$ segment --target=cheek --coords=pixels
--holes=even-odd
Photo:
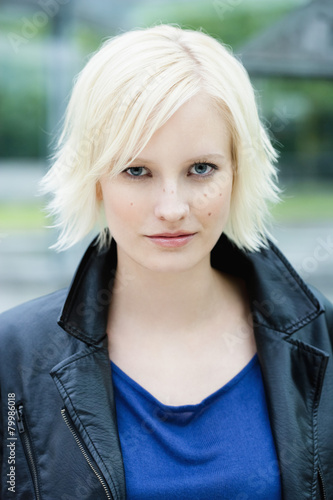
[[[207,206],[206,213],[207,218],[215,220],[221,220],[225,221],[229,216],[230,204],[230,197],[229,193],[221,197],[219,197],[211,201],[211,203]]]
[[[107,189],[103,189],[103,197],[104,209],[107,222],[112,233],[112,229],[116,230],[120,228],[123,230],[127,227],[134,225],[139,221],[143,212],[142,200],[138,199],[138,197],[129,193],[127,189],[125,193],[121,188],[114,188],[109,186]]]
[[[109,227],[115,224],[118,219],[122,220],[126,219],[127,213],[129,210],[129,206],[125,207],[126,203],[124,203],[124,199],[117,193],[112,189],[103,189],[103,201],[105,214]]]
[[[226,220],[229,214],[231,198],[232,185],[224,185],[222,189],[216,184],[205,188],[205,190],[195,198],[193,205],[194,208],[200,216],[206,218],[207,222],[219,220]]]

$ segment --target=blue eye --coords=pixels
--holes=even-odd
[[[204,177],[210,175],[214,170],[218,170],[216,166],[211,164],[200,162],[198,162],[191,167],[190,172],[190,173],[195,175]]]
[[[208,177],[212,174],[214,170],[218,170],[218,167],[213,164],[208,163],[204,162],[196,162],[190,169],[188,175],[193,175],[197,177]],[[125,174],[132,178],[136,178],[151,177],[151,174],[147,168],[140,166],[130,167],[123,171]]]
[[[145,168],[146,167],[131,167],[127,169],[126,168],[125,172],[132,177],[141,177],[144,175],[146,175],[147,171]]]

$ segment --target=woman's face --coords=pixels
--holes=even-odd
[[[181,107],[152,137],[148,144],[126,170],[113,179],[104,176],[100,181],[107,222],[111,233],[117,244],[119,265],[127,266],[135,264],[154,271],[165,272],[177,272],[187,270],[198,265],[210,263],[210,253],[224,229],[229,215],[233,180],[233,172],[231,156],[231,140],[226,121],[222,115],[205,95],[197,95]]]

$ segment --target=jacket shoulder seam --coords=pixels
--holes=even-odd
[[[300,276],[278,248],[271,242],[270,243],[271,249],[283,264],[289,272],[292,277],[313,304],[316,307],[322,309],[320,302],[307,285],[304,281],[302,277]]]

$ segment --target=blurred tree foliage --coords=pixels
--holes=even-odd
[[[44,129],[46,118],[46,91],[41,70],[23,61],[21,66],[12,65],[9,59],[2,62],[3,71],[0,80],[0,151],[2,157],[41,157],[45,156],[46,150]]]
[[[255,88],[260,89],[257,93],[257,99],[260,105],[264,123],[280,155],[279,165],[283,176],[286,180],[296,181],[319,178],[333,180],[332,158],[333,154],[332,144],[333,122],[333,86],[331,81],[313,80],[281,79],[274,78],[272,79],[252,79]]]
[[[182,28],[198,29],[202,28],[205,32],[236,49],[252,36],[273,24],[294,8],[293,3],[279,2],[259,2],[239,0],[213,0],[206,2],[183,2],[170,1],[166,3],[157,2],[144,5],[137,3],[131,14],[131,19],[136,26],[148,26],[161,23],[172,23],[179,24]]]

